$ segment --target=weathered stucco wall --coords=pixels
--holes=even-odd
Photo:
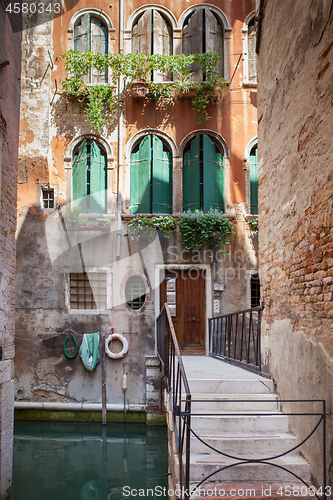
[[[196,125],[191,104],[174,99],[170,106],[158,105],[151,99],[139,104],[127,95],[125,100],[123,137],[119,137],[118,116],[111,116],[99,136],[88,124],[83,113],[83,105],[73,99],[66,100],[61,88],[65,75],[62,54],[73,47],[73,33],[69,27],[73,15],[86,8],[100,9],[110,20],[109,41],[111,54],[119,51],[118,3],[106,6],[98,0],[88,2],[81,0],[52,22],[27,18],[24,37],[25,57],[23,68],[20,169],[19,173],[17,288],[17,328],[16,395],[17,401],[80,401],[101,402],[101,367],[91,374],[86,371],[79,358],[67,359],[63,352],[65,335],[53,336],[70,328],[79,334],[101,331],[108,332],[111,327],[125,335],[129,342],[129,354],[121,361],[107,360],[107,403],[123,402],[121,379],[125,370],[129,378],[126,398],[129,403],[147,403],[155,411],[156,401],[151,401],[160,389],[155,367],[149,367],[155,352],[155,326],[156,304],[159,299],[159,282],[155,282],[155,264],[204,266],[212,270],[211,289],[207,290],[206,312],[212,310],[213,282],[225,284],[225,291],[220,293],[220,313],[235,311],[250,306],[250,274],[258,269],[256,236],[250,233],[244,217],[248,210],[248,171],[245,167],[244,154],[247,145],[257,135],[256,116],[256,89],[243,86],[242,30],[246,18],[254,9],[254,1],[232,2],[223,0],[210,2],[224,12],[230,25],[225,34],[228,46],[228,72],[233,78],[221,101],[209,107],[210,120],[206,124]],[[212,259],[203,253],[180,253],[179,235],[173,235],[169,240],[161,239],[161,250],[150,250],[151,256],[145,254],[143,259],[134,243],[128,241],[126,222],[129,218],[130,145],[136,132],[146,133],[152,129],[161,134],[175,154],[174,195],[174,213],[181,213],[182,173],[182,148],[184,139],[191,133],[208,131],[215,137],[222,138],[220,146],[225,148],[225,187],[226,211],[235,225],[235,236],[227,254],[223,257],[221,252]],[[116,218],[119,189],[122,195],[122,236],[119,256],[117,244],[117,221],[113,222],[110,232],[100,234],[74,230],[65,235],[59,218],[52,229],[52,217],[58,218],[57,211],[41,208],[41,187],[48,184],[55,189],[55,203],[62,206],[71,202],[72,157],[73,147],[86,136],[102,141],[107,151],[108,215]],[[109,274],[109,307],[103,312],[74,312],[68,309],[68,272],[83,272],[81,253],[86,268],[105,268]],[[133,271],[148,275],[147,302],[141,312],[132,311],[127,307],[124,295],[125,278]],[[174,31],[176,52],[181,53],[181,20],[185,10],[196,4],[195,0],[176,3],[161,1],[153,5],[161,5],[178,26]],[[130,1],[125,4],[125,51],[130,51],[129,19],[136,10],[147,3],[142,1]],[[120,158],[119,147],[120,143],[125,154]]]
[[[331,138],[332,123],[333,57],[332,36],[333,32],[332,1],[315,2],[311,0],[290,2],[286,0],[278,2],[267,0],[264,6],[264,15],[260,42],[258,108],[259,135],[259,218],[260,278],[264,303],[263,330],[264,355],[282,398],[326,398],[328,417],[328,455],[332,481],[332,455],[333,435],[332,430],[333,336],[332,322],[333,312],[332,290],[333,276],[332,241],[332,166],[333,146]],[[304,452],[310,461],[314,479],[322,485],[320,448],[318,435],[317,445],[305,447]],[[294,430],[301,435],[310,427],[294,418]]]
[[[20,80],[21,32],[13,33],[11,25],[1,2],[0,7],[0,36],[1,56],[6,60],[0,60],[0,64],[4,64],[0,69],[0,346],[2,350],[0,361],[0,495],[2,499],[10,487],[12,472],[12,444],[14,397],[14,353],[15,317],[15,262],[16,246],[15,237],[16,221],[17,165],[19,122],[20,94]]]

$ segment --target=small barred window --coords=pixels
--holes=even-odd
[[[44,188],[42,189],[43,203],[43,208],[45,209],[50,208],[54,208],[54,189],[52,188]]]
[[[107,298],[106,275],[105,273],[70,273],[70,307],[73,309],[107,309]]]
[[[251,278],[251,307],[255,307],[260,306],[260,286],[259,275],[252,275]]]

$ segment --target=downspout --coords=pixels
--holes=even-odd
[[[124,118],[123,120],[124,108],[124,78],[121,74],[118,81],[119,108],[118,125],[118,216],[117,239],[117,246],[116,259],[119,261],[121,249],[122,227],[122,194],[123,162],[123,141],[124,135],[123,126]],[[119,0],[119,53],[124,54],[124,0]]]

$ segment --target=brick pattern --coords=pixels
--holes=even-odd
[[[8,134],[3,134],[2,156],[1,189],[0,226],[0,333],[0,344],[4,350],[4,358],[6,358],[6,352],[11,352],[8,347],[13,344],[15,323],[15,270],[16,248],[15,232],[16,230],[16,197],[17,167],[17,158],[15,154],[13,155]]]
[[[272,251],[269,256],[265,250],[261,255],[263,266],[262,271],[268,278],[262,280],[262,296],[264,300],[266,318],[269,323],[285,318],[287,312],[295,327],[301,329],[313,340],[321,342],[329,354],[333,356],[333,329],[332,325],[333,311],[333,248],[332,207],[333,175],[329,174],[326,184],[322,186],[311,196],[311,205],[307,207],[302,218],[293,229],[292,234],[283,235],[283,253],[277,252],[276,256]]]

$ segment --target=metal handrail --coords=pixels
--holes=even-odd
[[[258,306],[233,313],[222,315],[208,319],[209,325],[209,354],[214,357],[217,357],[235,364],[239,364],[245,368],[261,372],[261,313],[262,307]]]
[[[166,386],[169,396],[178,456],[181,499],[188,500],[189,496],[190,456],[191,402],[191,395],[175,332],[170,310],[168,305],[165,303],[156,321],[157,327],[157,353],[164,369],[164,374],[166,382]]]

